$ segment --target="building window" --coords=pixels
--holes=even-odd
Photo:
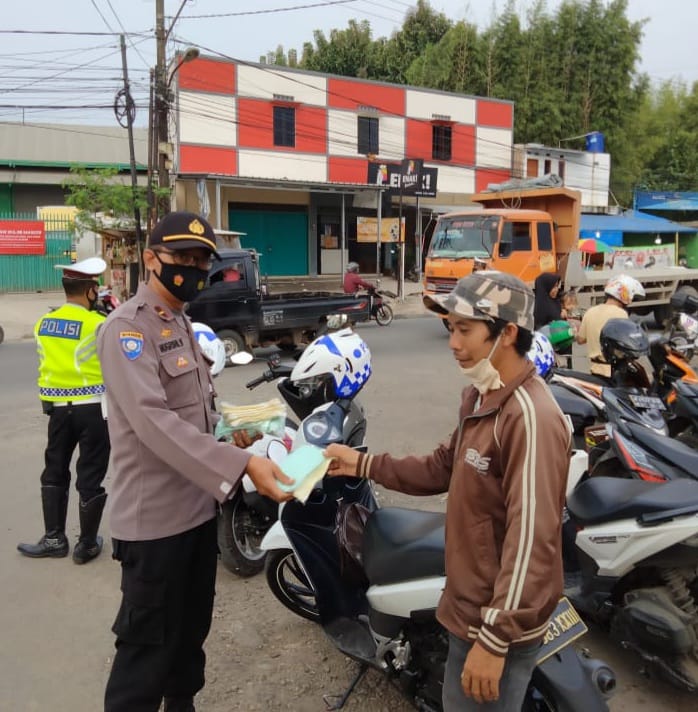
[[[432,159],[437,160],[451,160],[452,154],[452,127],[448,125],[437,124],[432,126]]]
[[[359,116],[357,125],[358,143],[357,152],[362,155],[373,154],[379,154],[379,121],[378,117],[373,117]]]
[[[295,147],[295,108],[282,106],[273,106],[273,123],[274,145],[277,146]]]

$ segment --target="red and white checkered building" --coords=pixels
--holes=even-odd
[[[513,103],[281,67],[201,57],[180,67],[175,75],[174,136],[174,166],[177,207],[200,210],[202,178],[207,188],[211,219],[218,227],[247,232],[241,243],[278,256],[277,265],[267,264],[270,274],[313,274],[337,270],[329,252],[323,261],[324,236],[343,230],[349,257],[364,262],[359,245],[352,245],[357,215],[376,215],[376,188],[367,186],[369,161],[398,162],[404,158],[422,159],[425,166],[438,168],[438,197],[422,200],[422,204],[463,205],[471,193],[512,177]],[[306,221],[295,218],[286,222],[280,215],[305,213]],[[415,210],[405,202],[405,214],[414,226]],[[257,233],[287,233],[271,241]],[[302,253],[291,260],[291,251]]]

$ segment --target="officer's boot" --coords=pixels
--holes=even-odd
[[[53,486],[43,486],[41,489],[43,513],[45,525],[45,533],[37,544],[30,544],[20,543],[17,547],[18,551],[26,556],[34,558],[43,558],[48,557],[61,558],[66,556],[69,552],[69,544],[65,532],[65,528],[68,500],[68,488]]]
[[[102,551],[103,539],[97,534],[106,500],[108,494],[102,493],[85,502],[81,499],[79,505],[80,535],[73,551],[73,561],[77,564],[84,564],[97,557]]]
[[[195,709],[193,701],[193,697],[164,697],[164,712],[195,712]]]

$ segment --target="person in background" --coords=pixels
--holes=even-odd
[[[535,297],[534,312],[534,329],[537,330],[553,321],[561,320],[566,318],[566,314],[562,306],[560,297],[561,281],[560,275],[556,273],[544,272],[535,279],[534,288]]]
[[[363,280],[359,274],[359,265],[355,262],[349,262],[346,267],[346,270],[343,282],[343,287],[344,293],[350,294],[354,294],[361,288],[369,290],[376,286],[371,283]]]
[[[628,318],[627,308],[636,296],[645,296],[644,288],[635,278],[622,274],[609,279],[604,289],[606,299],[604,303],[596,305],[587,310],[582,319],[576,337],[578,344],[587,344],[587,349],[591,373],[606,377],[611,377],[611,366],[605,362],[601,349],[600,338],[602,329],[608,320],[614,318]]]
[[[241,277],[240,271],[234,267],[229,267],[224,270],[223,277],[223,282],[236,282],[240,281]]]
[[[443,689],[444,712],[467,712],[485,709],[497,712],[520,710],[543,638],[562,591],[561,529],[571,436],[565,417],[526,355],[532,344],[534,295],[519,278],[496,271],[480,271],[459,280],[451,294],[424,298],[425,306],[447,317],[450,349],[468,384],[464,388],[456,426],[449,439],[425,457],[362,454],[344,445],[331,444],[325,454],[333,459],[328,474],[367,477],[389,488],[411,495],[430,495],[448,492],[446,519],[446,585],[437,610],[437,618],[450,634]]]
[[[204,685],[205,655],[203,645],[211,625],[218,553],[217,547],[216,504],[231,497],[245,472],[251,477],[259,493],[280,502],[291,498],[278,485],[291,482],[271,460],[251,455],[242,448],[252,440],[236,439],[236,446],[217,441],[213,435],[216,416],[210,409],[215,392],[208,366],[183,308],[203,289],[213,257],[218,257],[213,229],[205,219],[189,212],[174,212],[165,216],[153,229],[143,258],[149,281],[139,286],[136,295],[110,315],[99,334],[98,345],[107,392],[112,453],[113,487],[111,513],[114,558],[120,562],[122,601],[112,629],[116,635],[116,651],[105,693],[105,712],[157,712],[163,700],[165,712],[194,712],[194,697]]]
[[[45,532],[37,544],[20,543],[17,548],[20,553],[30,558],[65,557],[69,552],[69,543],[65,533],[70,481],[70,465],[75,449],[79,446],[79,456],[76,463],[76,488],[79,494],[80,535],[73,552],[73,562],[83,564],[97,557],[103,548],[98,532],[107,495],[102,485],[108,466],[110,447],[107,425],[103,416],[102,404],[105,388],[96,346],[96,334],[106,318],[94,309],[98,301],[99,277],[108,267],[102,258],[92,257],[70,265],[55,265],[63,271],[62,283],[66,298],[65,304],[41,317],[33,328],[39,355],[39,395],[44,413],[48,415],[48,441],[45,451],[45,467],[41,477],[41,495]]]

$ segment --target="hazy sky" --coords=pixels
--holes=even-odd
[[[77,121],[110,125],[116,120],[110,107],[121,82],[121,61],[117,38],[109,35],[37,34],[42,32],[130,33],[128,47],[128,62],[133,94],[139,106],[138,124],[144,124],[148,97],[148,70],[155,64],[155,0],[8,0],[3,20],[0,56],[0,121],[54,122]],[[375,37],[389,36],[401,24],[412,3],[401,0],[335,0],[335,5],[322,0],[201,0],[188,0],[170,35],[168,57],[176,48],[192,44],[251,62],[279,45],[300,50],[304,41],[311,41],[314,29],[345,28],[349,18],[369,20]],[[628,0],[628,16],[633,20],[647,19],[640,68],[655,82],[674,78],[688,82],[698,79],[698,63],[695,58],[695,29],[698,25],[698,4],[690,0]],[[487,26],[505,0],[433,0],[430,5],[455,20],[466,19],[482,27]],[[168,28],[183,0],[165,0]],[[521,0],[516,4],[522,14],[530,4],[529,0]],[[548,8],[555,8],[560,0],[548,0]],[[203,17],[224,14],[229,16]]]

